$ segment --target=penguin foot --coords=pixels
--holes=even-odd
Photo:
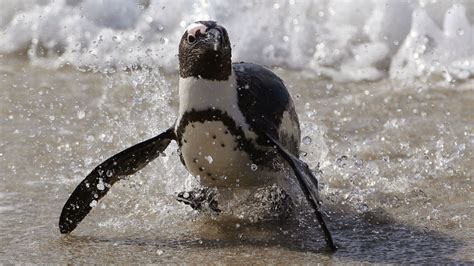
[[[177,201],[181,202],[192,207],[194,210],[203,211],[207,210],[214,214],[218,214],[222,211],[218,207],[218,203],[216,199],[217,195],[216,190],[208,188],[202,188],[192,191],[187,191],[178,193],[177,197]]]

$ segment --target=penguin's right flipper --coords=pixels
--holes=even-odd
[[[95,204],[100,199],[107,193],[111,186],[123,176],[131,175],[143,168],[151,161],[158,157],[167,147],[171,141],[176,139],[174,128],[171,128],[155,137],[135,145],[109,158],[98,166],[78,185],[67,201],[62,210],[59,222],[59,228],[61,233],[66,234],[72,232],[76,227],[90,211]]]
[[[270,134],[266,134],[267,137],[278,151],[282,157],[286,160],[293,170],[302,190],[305,195],[307,200],[313,208],[316,215],[318,221],[322,229],[327,243],[330,249],[334,251],[337,249],[336,245],[334,243],[330,232],[326,225],[321,212],[320,211],[321,202],[319,198],[318,189],[318,183],[316,178],[311,171],[306,163],[305,163],[299,159],[294,155],[285,149],[281,143],[273,138]]]

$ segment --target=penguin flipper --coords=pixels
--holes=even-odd
[[[305,163],[299,159],[294,155],[285,149],[281,143],[273,138],[270,134],[265,134],[270,141],[277,149],[281,156],[286,160],[293,170],[300,186],[308,201],[313,208],[316,215],[318,221],[322,229],[327,243],[330,249],[334,251],[338,249],[337,248],[333,241],[331,233],[327,227],[322,215],[320,211],[321,201],[319,198],[318,189],[318,183],[316,178],[311,171],[306,163]]]
[[[60,215],[59,225],[60,233],[65,234],[72,232],[76,227],[90,211],[97,201],[103,197],[114,183],[119,180],[121,176],[125,176],[133,174],[143,168],[150,162],[156,158],[164,151],[171,141],[176,139],[174,128],[169,128],[168,130],[150,139],[135,145],[111,157],[98,166],[78,185],[65,204]]]

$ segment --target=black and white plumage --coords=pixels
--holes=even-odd
[[[315,211],[318,220],[325,234],[326,241],[331,249],[336,249],[319,209],[320,205],[316,179],[306,164],[298,159],[300,139],[299,121],[291,98],[282,80],[270,70],[256,64],[231,62],[231,47],[229,38],[225,28],[212,21],[199,21],[190,25],[184,33],[179,46],[180,77],[179,82],[179,114],[175,125],[163,133],[154,138],[136,145],[110,158],[93,170],[72,194],[64,206],[59,225],[61,233],[70,233],[92,208],[91,202],[104,196],[109,188],[122,176],[133,174],[154,159],[165,150],[172,139],[178,142],[181,160],[190,173],[198,177],[203,186],[228,189],[234,187],[244,188],[261,187],[275,182],[275,178],[280,178],[283,174],[274,161],[284,162],[292,169],[304,194]],[[98,185],[102,181],[105,185],[105,189],[99,190]]]
[[[289,151],[298,154],[300,133],[298,120],[290,97],[282,81],[269,70],[254,64],[238,63],[230,65],[232,69],[227,80],[209,80],[193,77],[181,78],[179,83],[180,103],[179,117],[176,126],[176,131],[183,161],[189,171],[195,175],[199,175],[205,186],[224,186],[228,187],[236,184],[238,178],[240,186],[251,185],[262,185],[266,176],[255,170],[267,166],[271,166],[275,151],[268,148],[267,138],[262,134],[267,133],[279,140]]]

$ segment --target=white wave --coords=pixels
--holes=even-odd
[[[280,66],[304,70],[340,81],[376,80],[387,77],[404,80],[411,80],[438,77],[443,81],[463,80],[474,77],[474,54],[473,47],[474,27],[468,19],[474,12],[474,1],[405,1],[374,0],[368,1],[320,0],[316,1],[279,0],[270,3],[265,1],[219,1],[95,0],[19,0],[15,1],[1,0],[2,8],[0,12],[0,54],[26,52],[32,63],[53,67],[70,65],[104,71],[114,68],[120,69],[137,65],[159,66],[168,71],[175,71],[177,67],[177,46],[185,26],[195,20],[210,19],[216,20],[227,27],[233,44],[234,61],[250,61],[272,66]]]
[[[390,71],[390,76],[396,78],[404,80],[411,79],[415,77],[428,77],[432,75],[443,76],[445,81],[450,82],[454,79],[461,80],[474,76],[474,26],[471,26],[466,16],[466,12],[464,7],[459,5],[455,5],[448,10],[444,18],[443,29],[440,29],[423,9],[417,9],[412,16],[413,23],[410,32],[406,38],[401,48],[392,60]]]

